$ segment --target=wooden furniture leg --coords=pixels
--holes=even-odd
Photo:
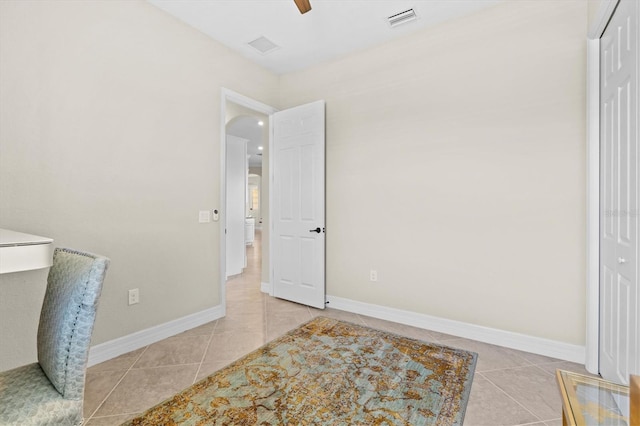
[[[630,394],[630,425],[640,425],[640,376],[632,375],[630,377],[630,384],[629,388]]]

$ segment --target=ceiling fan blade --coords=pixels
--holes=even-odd
[[[301,14],[303,14],[311,10],[310,0],[294,0],[295,3],[299,10]]]

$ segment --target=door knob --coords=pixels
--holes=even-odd
[[[319,234],[322,231],[320,227],[318,227],[309,231],[310,232],[315,232]]]
[[[626,263],[626,259],[621,257],[618,258],[618,263],[620,264],[624,264]]]

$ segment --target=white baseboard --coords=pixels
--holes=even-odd
[[[224,308],[221,304],[211,308],[149,328],[103,343],[91,347],[89,354],[88,365],[89,367],[151,344],[193,328],[221,318],[225,315]]]
[[[452,335],[532,353],[568,361],[585,364],[585,347],[567,343],[496,329],[423,314],[377,305],[366,303],[344,298],[327,295],[327,307],[395,322]]]
[[[266,293],[270,295],[272,295],[272,287],[270,283],[262,282],[261,283],[261,292]]]

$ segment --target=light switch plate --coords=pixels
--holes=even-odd
[[[211,217],[209,209],[204,211],[199,211],[199,223],[208,223],[211,221]]]

